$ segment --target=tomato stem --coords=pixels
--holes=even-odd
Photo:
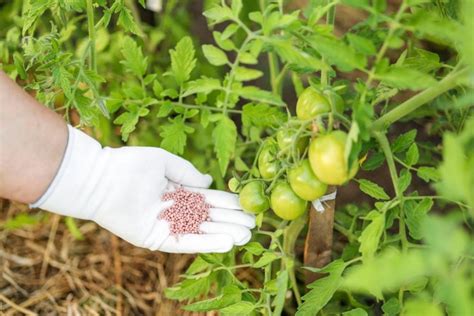
[[[291,222],[286,228],[283,234],[283,250],[286,256],[290,257],[295,262],[294,248],[298,237],[302,230],[305,226],[307,221],[307,212]],[[295,298],[299,306],[302,304],[301,295],[299,291],[298,285],[295,273],[295,268],[293,263],[290,267],[286,267],[295,297]]]
[[[89,36],[90,44],[89,49],[90,47],[90,57],[89,64],[91,69],[95,71],[97,71],[96,57],[96,42],[95,44],[96,38],[95,29],[94,16],[94,12],[92,0],[87,0],[86,3],[86,8],[88,27]]]
[[[411,98],[401,104],[382,116],[373,123],[373,128],[376,130],[383,130],[398,120],[414,111],[425,104],[442,94],[455,87],[459,84],[459,80],[468,73],[468,68],[464,68],[457,71],[453,71],[443,79],[436,84]]]

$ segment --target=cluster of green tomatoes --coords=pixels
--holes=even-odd
[[[301,94],[297,101],[296,118],[292,118],[273,135],[266,138],[260,146],[254,165],[251,171],[240,179],[232,178],[229,182],[229,186],[232,191],[239,193],[240,204],[245,211],[256,214],[264,212],[271,208],[276,215],[285,220],[294,220],[300,216],[306,211],[309,201],[314,201],[325,194],[329,185],[340,185],[354,177],[358,169],[357,160],[349,169],[345,153],[347,134],[339,130],[325,129],[322,123],[324,118],[335,113],[343,114],[344,102],[341,96],[331,90],[320,91],[312,87],[308,87]]]

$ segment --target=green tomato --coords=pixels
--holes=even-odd
[[[298,119],[302,120],[306,120],[313,119],[319,115],[325,113],[331,112],[331,106],[328,100],[323,94],[311,87],[308,87],[303,91],[299,97],[297,102],[296,111]]]
[[[287,182],[280,182],[275,185],[272,191],[271,196],[271,206],[275,214],[281,218],[285,220],[293,220],[301,216],[305,211],[307,207],[307,202],[299,197],[295,193]]]
[[[327,185],[319,180],[313,172],[311,168],[309,160],[305,159],[295,166],[288,171],[288,179],[291,187],[296,194],[301,198],[308,201],[312,201],[323,196],[327,189]]]
[[[289,152],[289,148],[296,142],[296,149],[297,149],[299,154],[303,153],[308,143],[308,138],[306,137],[300,137],[297,141],[295,140],[295,136],[296,132],[292,130],[284,129],[277,131],[276,137],[278,145],[280,149],[280,150],[284,150]]]
[[[238,188],[240,183],[239,182],[235,177],[232,177],[228,182],[228,186],[230,191],[236,193],[238,192]]]
[[[253,181],[248,183],[244,186],[240,192],[239,197],[239,201],[241,206],[245,211],[256,214],[266,211],[269,207],[269,201],[265,194],[265,184],[261,181]]]
[[[336,112],[340,113],[341,114],[344,112],[345,104],[344,100],[340,95],[333,91],[329,90],[325,90],[324,93],[324,94],[330,103],[330,104],[334,104]]]
[[[316,177],[326,184],[336,185],[340,185],[346,182],[354,176],[358,170],[358,164],[356,160],[349,171],[348,170],[345,157],[345,147],[347,136],[347,134],[341,131],[335,131],[315,138],[311,141],[308,154],[311,167]]]
[[[263,147],[260,152],[258,159],[258,167],[260,174],[263,179],[270,179],[276,176],[279,167],[278,163],[276,159],[277,148],[275,143],[271,142],[267,142]]]

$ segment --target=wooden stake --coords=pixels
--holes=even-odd
[[[330,200],[323,203],[325,209],[322,213],[315,210],[314,206],[311,206],[309,217],[308,230],[305,243],[304,256],[304,265],[311,267],[321,268],[327,265],[331,261],[332,257],[333,229],[335,205],[335,200]],[[323,274],[319,274],[308,271],[305,271],[305,283],[308,284],[325,275]],[[335,191],[335,187],[329,187],[327,195],[328,194]]]

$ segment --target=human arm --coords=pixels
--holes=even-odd
[[[47,189],[58,169],[65,151],[68,136],[66,123],[59,115],[41,105],[8,77],[4,72],[0,70],[0,196],[6,198],[25,203],[34,203]]]

